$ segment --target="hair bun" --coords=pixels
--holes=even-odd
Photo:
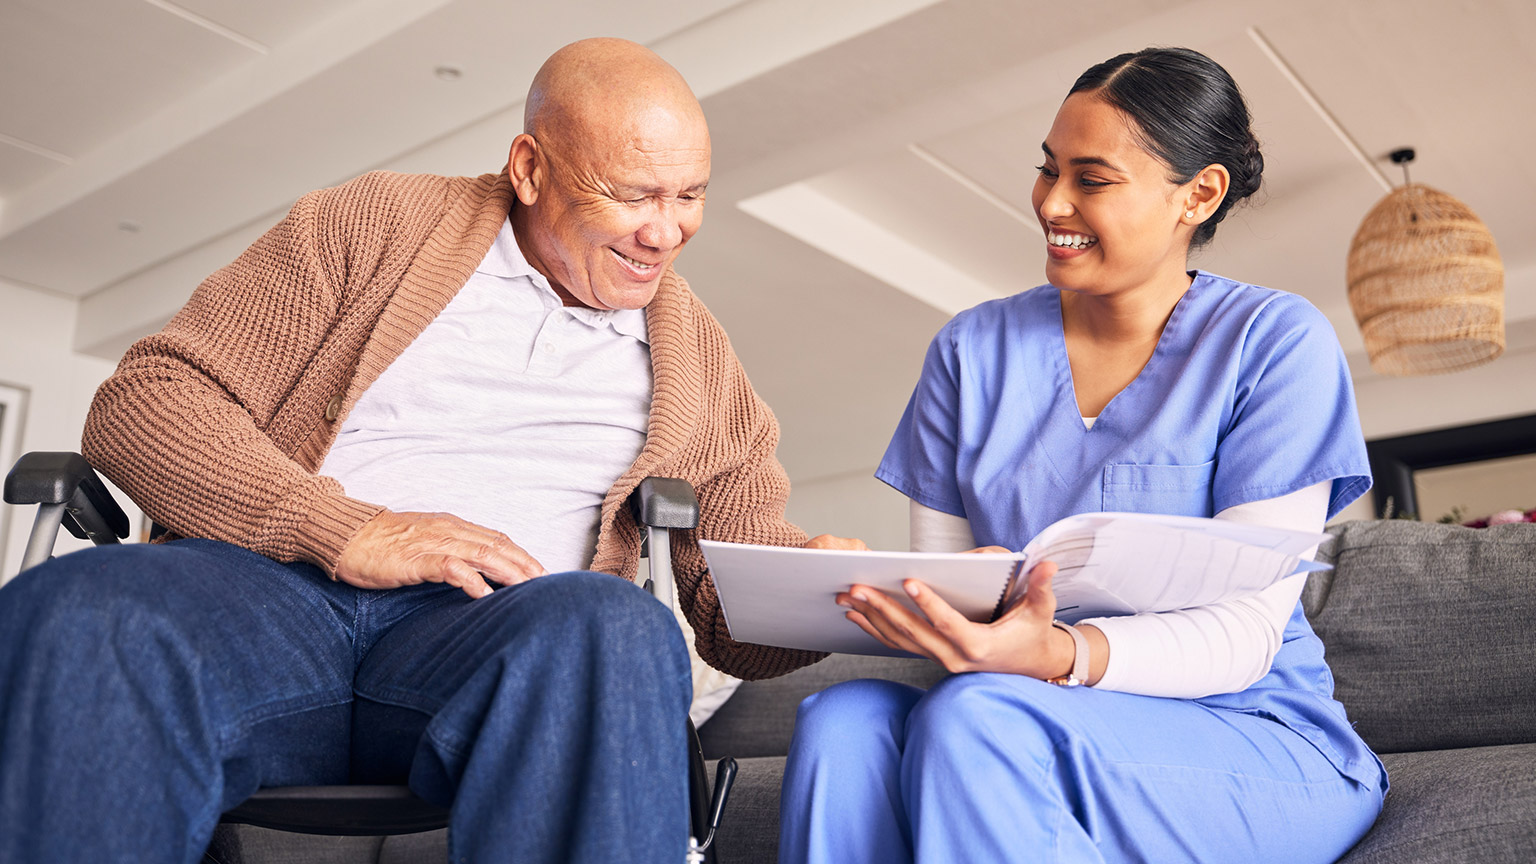
[[[1241,164],[1235,166],[1241,173],[1233,175],[1229,196],[1235,201],[1245,199],[1256,193],[1261,187],[1265,163],[1259,141],[1250,133],[1242,154]]]

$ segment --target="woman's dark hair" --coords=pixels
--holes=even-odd
[[[1090,91],[1135,120],[1144,149],[1170,167],[1172,183],[1184,184],[1209,165],[1221,163],[1230,174],[1230,186],[1219,208],[1195,232],[1191,244],[1197,247],[1210,241],[1218,225],[1234,205],[1254,194],[1260,188],[1264,163],[1259,144],[1250,129],[1250,115],[1239,87],[1223,67],[1199,52],[1182,48],[1150,48],[1120,55],[1090,68],[1078,78],[1067,95]]]

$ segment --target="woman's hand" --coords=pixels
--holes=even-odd
[[[1063,676],[1073,667],[1074,647],[1070,635],[1051,625],[1056,603],[1051,583],[1058,567],[1052,562],[1042,562],[1030,571],[1025,596],[993,623],[976,623],[964,617],[919,580],[907,579],[902,585],[922,614],[915,613],[891,596],[867,586],[855,585],[847,592],[837,595],[837,603],[850,609],[846,617],[887,646],[927,657],[954,673],[976,671],[1015,673],[1041,679]],[[1095,680],[1102,671],[1102,666],[1091,677]]]

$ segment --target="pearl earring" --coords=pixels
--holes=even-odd
[[[1194,210],[1188,210],[1185,214],[1186,218],[1190,219],[1194,218],[1195,214]]]

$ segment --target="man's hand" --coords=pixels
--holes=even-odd
[[[486,579],[505,585],[515,584],[547,573],[539,562],[505,535],[445,513],[394,512],[385,510],[366,523],[343,549],[335,572],[338,579],[360,588],[384,589],[429,582],[454,584],[476,599],[493,592]]]
[[[831,549],[847,551],[868,551],[869,547],[862,540],[855,538],[845,538],[827,534],[822,534],[807,540],[803,548],[814,549]]]

